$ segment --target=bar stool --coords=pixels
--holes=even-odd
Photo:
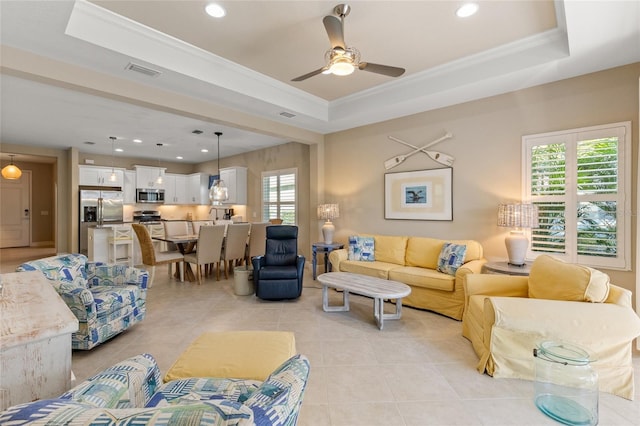
[[[112,236],[108,238],[109,248],[109,264],[126,264],[131,267],[133,266],[133,236],[131,227],[127,225],[123,226],[116,226],[112,227]],[[125,251],[126,255],[118,257],[118,248],[122,246],[125,247]]]

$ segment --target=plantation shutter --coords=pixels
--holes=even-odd
[[[525,152],[523,168],[525,180],[523,198],[539,207],[539,228],[531,230],[530,258],[542,253],[548,253],[569,261],[599,267],[628,269],[630,265],[629,255],[630,249],[626,212],[630,207],[630,202],[625,195],[624,187],[630,184],[630,161],[625,152],[630,152],[630,122],[523,137]]]
[[[296,224],[296,196],[297,192],[296,187],[296,170],[293,169],[279,171],[265,172],[262,176],[262,219],[265,221],[278,218],[283,220],[283,224]]]

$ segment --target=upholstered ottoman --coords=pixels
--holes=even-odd
[[[178,379],[193,377],[212,377],[242,379],[250,379],[263,381],[279,366],[285,361],[296,354],[295,339],[293,332],[269,331],[234,331],[230,332],[212,332],[204,333],[194,340],[178,358],[163,378],[165,382]]]

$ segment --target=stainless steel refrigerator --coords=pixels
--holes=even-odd
[[[98,226],[123,223],[123,193],[120,188],[116,187],[112,188],[103,187],[99,188],[93,187],[86,188],[80,187],[80,218],[79,247],[82,254],[88,254],[88,228],[92,226]]]

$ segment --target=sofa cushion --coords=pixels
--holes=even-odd
[[[280,365],[286,360],[296,353],[294,333],[279,331],[233,331],[229,332],[214,332],[204,333],[191,343],[187,349],[181,354],[163,378],[166,382],[182,378],[197,377],[216,377],[259,380],[263,380]]]
[[[404,266],[406,267],[398,267],[390,270],[388,279],[401,282],[414,287],[419,287],[447,291],[453,291],[455,287],[455,277],[448,274],[442,273],[432,269]]]
[[[363,261],[375,261],[375,243],[373,237],[355,236],[349,236],[348,256],[348,260]]]
[[[193,377],[189,378],[173,380],[160,386],[149,402],[145,407],[153,407],[179,403],[179,399],[199,400],[203,401],[208,400],[224,399],[243,403],[262,383],[262,381],[256,380]]]
[[[466,246],[465,261],[466,262],[483,259],[483,250],[482,246],[478,241],[472,240],[449,240],[448,242],[456,244],[464,245]]]
[[[437,269],[438,261],[438,257],[441,251],[444,241],[437,239],[422,237],[410,237],[408,240],[405,261],[407,266],[414,266],[436,270]]]
[[[362,261],[354,261],[346,260],[339,263],[340,272],[347,272],[364,275],[385,279],[389,279],[389,271],[399,267],[399,264],[381,262],[381,261],[370,262]]]
[[[437,270],[440,272],[446,273],[454,276],[458,268],[465,263],[466,245],[455,244],[446,242],[442,247],[442,249],[438,258],[438,265]]]
[[[376,261],[391,263],[398,265],[405,265],[405,257],[408,237],[404,236],[391,236],[377,235],[374,236],[375,242],[375,257]]]
[[[532,265],[529,280],[529,288],[528,293],[530,298],[555,300],[578,301],[595,302],[600,303],[605,301],[609,293],[609,279],[608,275],[600,271],[580,265],[567,263],[550,255],[539,255]]]
[[[124,286],[96,286],[91,288],[91,292],[93,296],[96,305],[96,309],[98,317],[104,316],[119,310],[124,306],[129,307],[135,306],[135,302],[140,296],[140,288],[134,285],[126,285]]]

